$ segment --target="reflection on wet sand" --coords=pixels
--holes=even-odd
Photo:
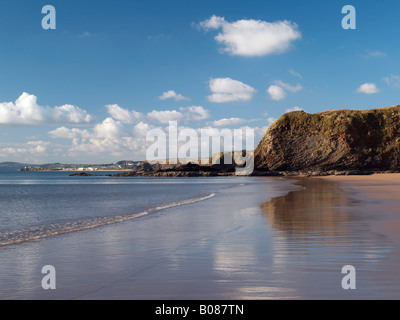
[[[399,284],[399,280],[393,276],[393,268],[388,262],[387,258],[391,248],[389,243],[378,234],[371,231],[369,221],[374,217],[366,214],[367,210],[363,201],[358,201],[350,194],[342,189],[342,185],[334,181],[316,178],[296,178],[295,184],[301,188],[284,196],[277,197],[260,206],[270,228],[273,232],[273,242],[271,250],[272,260],[271,270],[276,278],[283,279],[291,288],[296,289],[301,298],[355,299],[377,297],[382,298],[386,297],[393,298],[393,283]],[[354,265],[357,270],[357,290],[353,292],[347,292],[341,288],[341,268],[346,265]]]
[[[268,220],[269,226],[273,228],[280,236],[284,236],[289,241],[295,241],[297,245],[302,243],[306,243],[314,240],[331,242],[336,245],[338,239],[347,240],[355,235],[349,235],[349,222],[352,219],[345,207],[351,206],[351,201],[346,193],[338,187],[337,183],[321,179],[307,178],[302,178],[295,184],[301,187],[301,190],[293,191],[287,195],[275,198],[261,206]]]

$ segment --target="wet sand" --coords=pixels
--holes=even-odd
[[[221,190],[216,197],[197,203],[169,209],[135,220],[12,246],[0,248],[0,299],[148,299],[152,300],[221,299],[396,299],[400,298],[400,279],[398,271],[398,248],[391,238],[374,227],[384,209],[371,210],[372,205],[388,205],[364,193],[365,177],[354,184],[343,182],[338,178],[303,178],[285,179],[272,178],[250,178],[244,185]],[[57,273],[57,289],[53,291],[41,290],[41,267],[49,264],[55,266]],[[341,288],[342,268],[346,265],[355,265],[357,272],[357,290],[346,291]],[[371,192],[381,184],[389,182],[377,182],[370,188]]]
[[[340,176],[324,177],[323,179],[340,183],[342,188],[354,198],[358,199],[363,205],[362,207],[366,216],[373,217],[370,222],[372,230],[380,233],[391,239],[400,250],[400,174],[376,174],[369,176]]]

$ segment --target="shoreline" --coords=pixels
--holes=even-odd
[[[235,172],[236,167],[222,165],[222,166],[215,165],[211,166],[202,166],[194,164],[187,165],[172,169],[151,169],[135,171],[127,170],[114,171],[120,173],[103,175],[97,174],[91,171],[71,171],[70,177],[79,176],[83,177],[96,176],[125,177],[178,177],[216,177],[220,176],[259,177],[324,177],[347,176],[365,176],[395,174],[400,174],[398,171],[374,171],[352,170],[332,170],[328,171],[312,170],[286,171],[270,171],[254,170],[251,174],[240,175]]]

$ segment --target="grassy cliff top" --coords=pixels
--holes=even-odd
[[[303,111],[296,111],[288,113],[282,116],[269,128],[268,132],[278,131],[282,131],[294,133],[308,132],[317,131],[326,133],[329,132],[333,135],[340,135],[346,133],[356,128],[370,131],[379,130],[391,135],[400,130],[400,106],[382,108],[367,110],[349,110],[345,109],[341,110],[327,111],[313,114],[309,114]]]

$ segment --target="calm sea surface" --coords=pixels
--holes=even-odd
[[[215,196],[219,189],[241,184],[240,179],[225,178],[215,179],[178,179],[146,178],[139,177],[133,178],[115,178],[106,176],[86,177],[70,177],[68,172],[0,172],[0,245],[15,243],[72,231],[86,229],[121,221],[140,217],[162,209],[204,200]],[[112,174],[117,172],[102,172],[103,175]]]

